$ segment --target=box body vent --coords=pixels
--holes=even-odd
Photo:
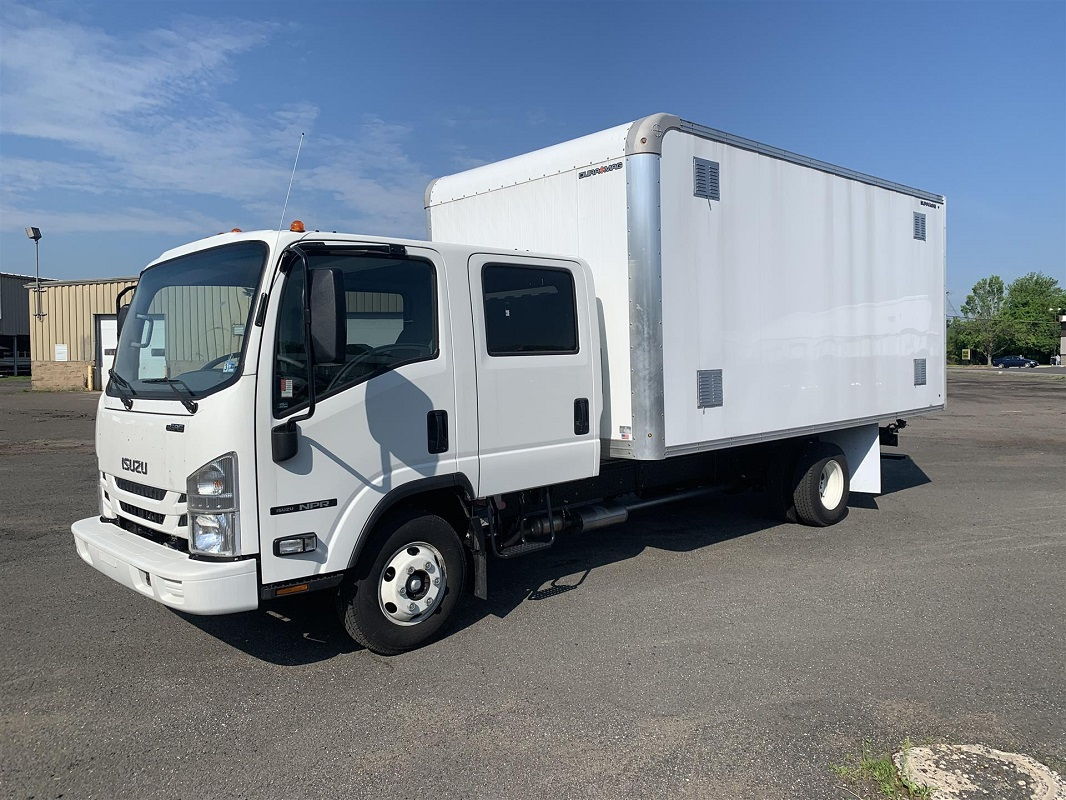
[[[721,369],[697,370],[697,408],[704,408],[721,407],[724,401],[723,394],[723,381]]]
[[[913,235],[914,239],[924,241],[926,240],[926,216],[924,213],[914,212],[913,217]]]
[[[719,201],[720,197],[719,162],[702,159],[697,157],[694,161],[694,186],[693,193],[696,197]]]
[[[927,382],[927,373],[926,358],[918,358],[914,360],[914,386],[924,386]]]

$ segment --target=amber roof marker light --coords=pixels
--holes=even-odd
[[[302,233],[306,232],[304,224],[301,220],[298,219],[293,221],[290,225],[289,230],[292,232]]]

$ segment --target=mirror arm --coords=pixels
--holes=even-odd
[[[135,284],[125,288],[118,293],[115,300],[116,317],[119,316],[119,311],[122,306],[122,300],[126,294],[134,291],[137,285]]]
[[[308,400],[308,406],[305,413],[291,418],[287,423],[290,427],[295,427],[295,423],[309,419],[314,415],[316,407],[316,393],[314,375],[314,351],[311,333],[311,305],[310,301],[311,291],[311,278],[305,254],[298,248],[293,249],[298,255],[304,279],[303,294],[304,341],[306,353]]]
[[[316,405],[316,396],[314,376],[314,356],[311,335],[310,306],[310,275],[305,254],[296,246],[291,250],[298,256],[304,279],[303,298],[304,340],[307,368],[308,406],[305,413],[294,416],[272,429],[272,456],[274,461],[278,463],[288,460],[296,455],[299,447],[298,440],[299,432],[297,424],[314,416]]]

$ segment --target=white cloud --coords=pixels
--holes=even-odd
[[[95,226],[101,195],[117,206],[104,215],[114,230],[182,232],[203,221],[191,213],[172,215],[170,207],[196,208],[198,196],[234,202],[244,209],[243,227],[276,224],[300,131],[309,132],[290,207],[307,207],[345,227],[385,233],[413,233],[423,229],[422,192],[429,176],[405,153],[411,130],[370,116],[348,138],[313,134],[318,108],[308,103],[281,104],[273,108],[238,108],[217,98],[216,86],[239,79],[241,56],[269,42],[277,27],[248,21],[185,20],[168,27],[120,36],[10,3],[3,10],[5,32],[0,62],[4,75],[0,135],[48,143],[49,158],[5,158],[0,164],[5,204],[12,207],[42,206],[35,193],[64,190],[63,211],[52,211],[53,224]]]
[[[142,208],[124,207],[106,211],[58,211],[4,205],[0,207],[0,216],[11,221],[11,227],[22,227],[18,220],[32,220],[34,224],[47,231],[60,231],[66,233],[114,233],[121,232],[178,235],[191,235],[196,239],[229,229],[233,226],[194,211],[175,213],[160,212]]]
[[[61,161],[12,157],[5,157],[0,163],[0,173],[5,187],[9,192],[22,194],[49,188],[98,194],[107,191],[108,172],[97,165],[81,161]]]

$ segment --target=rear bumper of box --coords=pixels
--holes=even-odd
[[[247,559],[229,562],[202,561],[191,559],[185,554],[141,538],[118,527],[93,517],[76,521],[71,527],[78,553],[84,561],[117,582],[167,606],[192,614],[215,615],[253,610],[258,607],[258,577],[255,559]]]

